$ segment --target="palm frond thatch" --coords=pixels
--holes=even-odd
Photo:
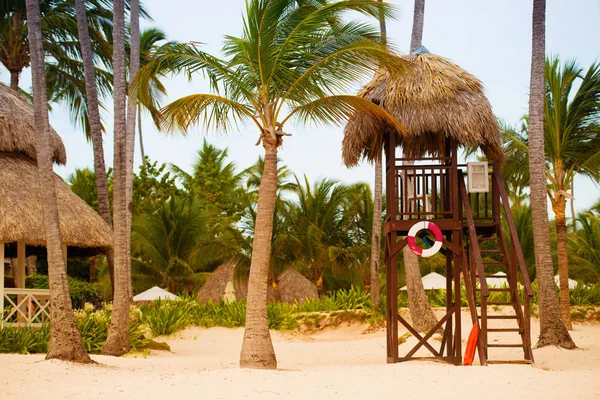
[[[45,245],[45,237],[42,206],[40,195],[40,190],[46,190],[48,183],[41,184],[35,162],[21,154],[0,152],[0,168],[1,174],[0,187],[0,243],[6,243],[22,241],[29,245]],[[97,248],[104,249],[112,247],[112,233],[110,228],[102,218],[87,204],[74,193],[70,189],[59,176],[55,175],[55,184],[63,244],[67,246],[85,248]]]
[[[379,71],[373,79],[361,89],[358,95],[381,106],[397,119],[408,130],[404,136],[388,123],[382,121],[371,114],[356,112],[350,119],[345,129],[343,144],[343,160],[347,167],[356,165],[363,157],[370,161],[381,154],[384,138],[389,134],[397,134],[397,145],[403,147],[405,157],[420,157],[426,153],[435,154],[441,152],[446,137],[454,139],[461,145],[481,148],[489,159],[501,161],[504,159],[500,139],[500,133],[489,103],[483,92],[483,85],[477,78],[443,57],[428,53],[406,55],[405,58],[414,65],[414,72],[392,77],[386,70]]]
[[[0,82],[0,152],[23,153],[33,160],[36,160],[36,136],[33,106],[26,98]],[[53,158],[56,163],[61,164],[66,164],[66,153],[65,148],[60,138],[51,127]]]

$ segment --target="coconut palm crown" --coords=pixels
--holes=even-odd
[[[376,22],[380,12],[387,16],[393,12],[389,5],[371,0],[247,0],[241,37],[226,36],[223,50],[225,60],[208,54],[193,44],[180,44],[162,49],[138,72],[133,89],[144,104],[147,84],[152,76],[185,73],[190,79],[197,74],[209,79],[212,92],[188,95],[172,102],[161,110],[161,130],[186,132],[191,126],[197,125],[206,130],[228,131],[242,123],[252,123],[257,127],[265,153],[265,165],[260,187],[250,272],[246,329],[240,362],[242,366],[260,368],[276,368],[276,362],[266,319],[267,284],[277,186],[277,150],[286,135],[284,125],[293,119],[300,123],[340,124],[357,110],[376,115],[403,131],[403,127],[385,111],[366,99],[346,94],[357,80],[383,67],[395,73],[406,71],[408,62],[389,53],[383,44],[377,27],[365,22],[342,20],[341,16],[353,12],[372,18]]]

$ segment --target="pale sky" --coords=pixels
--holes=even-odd
[[[531,54],[531,22],[532,0],[426,0],[423,43],[430,51],[448,58],[481,79],[496,116],[515,124],[528,110],[528,94]],[[196,41],[205,43],[203,50],[219,55],[223,35],[241,35],[241,18],[245,0],[196,1],[190,0],[145,0],[144,3],[155,21],[142,23],[142,28],[157,27],[165,31],[169,39],[185,42]],[[373,166],[364,165],[348,170],[343,166],[341,158],[342,127],[326,128],[285,127],[294,136],[285,138],[285,143],[280,152],[281,161],[297,174],[307,174],[311,181],[321,177],[330,177],[347,182],[360,181],[373,182]],[[562,60],[575,57],[585,69],[600,56],[600,0],[547,0],[547,54],[559,54]],[[149,117],[143,117],[145,153],[153,160],[172,163],[189,170],[205,135],[198,130],[189,133],[187,138],[167,136],[155,130]],[[55,106],[51,116],[51,124],[62,137],[67,149],[68,164],[54,169],[65,178],[76,168],[93,167],[92,146],[85,141],[83,133],[72,126],[63,107]],[[252,164],[263,151],[262,147],[254,147],[258,134],[254,126],[249,126],[238,132],[209,133],[207,139],[218,147],[228,147],[231,159],[242,169]],[[388,35],[402,52],[408,52],[412,24],[413,0],[391,0],[400,10],[396,20],[387,22]],[[207,86],[200,75],[191,84],[182,78],[167,82],[170,102],[188,93],[207,92]],[[600,198],[600,189],[587,180],[576,181],[576,205],[578,210],[587,208]],[[106,114],[105,119],[108,130],[105,143],[107,165],[112,165],[112,115]],[[27,71],[23,75],[21,87],[27,89],[31,85]],[[142,160],[136,142],[136,166]],[[5,70],[0,77],[5,82],[9,81],[9,74]]]

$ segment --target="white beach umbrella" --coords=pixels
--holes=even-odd
[[[146,301],[154,301],[159,299],[164,300],[175,300],[179,299],[179,297],[165,290],[158,287],[159,286],[155,286],[133,297],[133,302]]]
[[[491,277],[487,277],[486,280],[488,287],[492,287],[499,288],[506,286],[508,286],[507,275],[503,272],[497,272]]]
[[[569,278],[568,281],[568,285],[569,289],[573,289],[577,286],[578,282],[575,280]],[[556,275],[554,278],[555,283],[558,287],[559,285],[559,275]]]
[[[425,290],[429,290],[446,289],[446,278],[438,273],[433,272],[421,278],[422,279],[423,285]],[[407,286],[405,286],[398,290],[407,290]]]

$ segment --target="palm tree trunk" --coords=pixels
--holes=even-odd
[[[112,227],[107,178],[103,146],[103,141],[96,83],[94,70],[94,66],[86,14],[85,0],[75,0],[78,30],[83,63],[86,89],[86,100],[90,126],[90,130],[93,148],[94,166],[97,194],[98,196],[98,211],[102,218]],[[114,293],[114,258],[111,249],[107,255],[107,260],[112,288]]]
[[[131,266],[130,257],[131,251],[130,247],[131,239],[131,225],[132,217],[131,210],[133,178],[134,151],[135,145],[135,131],[137,103],[136,99],[132,96],[128,96],[128,101],[126,131],[126,192],[127,214],[126,242],[128,247],[127,274],[129,297],[132,301],[133,291],[131,277]],[[140,41],[139,18],[139,0],[131,0],[130,5],[130,59],[129,82],[131,83],[140,66]]]
[[[380,262],[381,232],[382,198],[382,157],[380,157],[375,159],[374,203],[373,206],[373,218],[372,227],[371,248],[370,271],[370,288],[371,296],[374,307],[379,308],[380,304],[379,264]]]
[[[19,85],[20,73],[21,71],[10,70],[10,88],[16,91],[18,91]]]
[[[273,223],[273,218],[277,194],[277,146],[274,139],[265,135],[263,144],[265,149],[264,169],[259,190],[258,206],[248,286],[246,320],[245,330],[240,359],[240,366],[249,368],[272,369],[277,368],[277,363],[268,326],[267,309],[267,294]]]
[[[544,112],[545,80],[544,73],[545,51],[545,14],[546,4],[545,0],[534,0],[533,4],[532,27],[532,59],[529,108],[529,152],[530,184],[533,232],[536,263],[536,278],[538,282],[538,299],[540,319],[540,334],[537,347],[553,345],[571,349],[576,348],[561,318],[559,306],[553,276],[553,265],[551,255],[551,248],[546,195],[546,172],[544,142]]]
[[[142,108],[138,107],[138,116],[137,114],[138,120],[138,126],[139,140],[140,150],[142,161],[142,167],[144,171],[146,168],[146,164],[145,153],[143,143],[142,126],[141,109]]]
[[[375,159],[374,195],[373,204],[373,212],[370,261],[370,279],[369,286],[372,302],[375,308],[380,308],[379,264],[380,263],[381,233],[382,195],[383,191],[382,187],[383,183],[382,172],[382,158],[380,154],[380,157]],[[387,32],[384,12],[380,12],[379,17],[381,38],[383,43],[387,43]],[[382,0],[377,1],[382,2]]]
[[[415,0],[414,9],[413,24],[411,41],[410,48],[411,53],[421,46],[422,40],[424,20],[425,0]]]
[[[50,129],[48,115],[42,35],[39,4],[37,0],[26,0],[28,23],[28,28],[34,96],[34,104],[36,131],[36,145],[38,170],[40,182],[50,183],[44,190],[40,190],[42,203],[44,228],[46,239],[51,308],[50,335],[49,347],[46,359],[59,359],[77,362],[88,363],[92,362],[83,344],[73,312],[67,280],[66,261],[63,254],[55,184],[55,175],[53,171]]]
[[[110,328],[106,342],[102,349],[103,354],[122,356],[130,350],[129,336],[129,298],[128,261],[129,257],[127,239],[127,215],[126,184],[127,180],[126,127],[126,100],[124,26],[124,0],[114,0],[113,43],[114,97],[114,181],[113,196],[114,218],[114,260],[115,264],[114,277],[114,291],[113,308]]]
[[[403,250],[403,254],[409,306],[412,322],[415,329],[420,332],[429,331],[438,321],[430,305],[422,283],[421,274],[418,257],[406,246]],[[411,40],[411,52],[420,46],[423,33],[425,0],[415,0],[413,26]],[[408,196],[412,196],[409,192],[404,194]]]
[[[566,217],[566,201],[563,196],[557,195],[558,199],[553,200],[553,210],[555,214],[555,223],[557,239],[558,264],[559,278],[559,286],[561,318],[568,330],[573,330],[570,315],[570,295],[568,283],[568,274],[569,270],[568,261],[568,243]]]

